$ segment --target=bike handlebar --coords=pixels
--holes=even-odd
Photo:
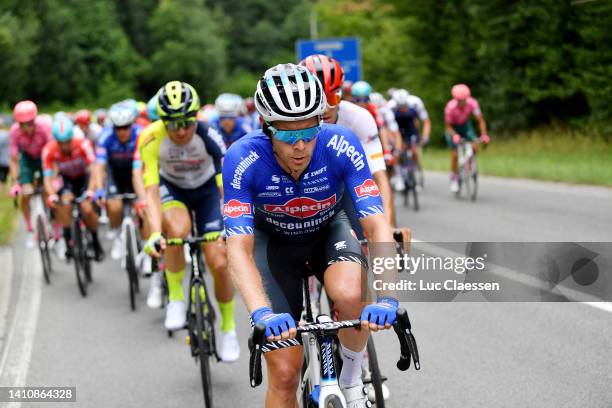
[[[249,374],[251,387],[255,388],[260,385],[263,379],[261,364],[261,356],[267,352],[301,344],[301,336],[288,340],[272,342],[266,342],[265,332],[267,327],[261,322],[254,326],[251,338],[249,341],[250,355]],[[398,338],[400,345],[400,357],[396,365],[401,372],[409,369],[411,358],[414,362],[415,370],[420,370],[419,354],[415,338],[411,331],[411,324],[406,310],[400,307],[396,313],[396,322],[393,326]],[[297,327],[298,334],[310,332],[315,332],[319,334],[330,334],[342,329],[353,328],[357,328],[361,326],[361,321],[357,319],[353,320],[318,323],[310,323],[306,325]]]

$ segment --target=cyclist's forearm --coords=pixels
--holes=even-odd
[[[159,191],[159,186],[158,184],[146,187],[147,213],[149,222],[150,232],[162,232],[162,214],[160,198]]]
[[[374,179],[379,188],[382,199],[385,217],[390,226],[394,226],[394,211],[393,196],[391,188],[387,174],[385,170],[381,170],[373,174]]]
[[[13,158],[11,158],[9,166],[10,174],[14,184],[15,183],[17,182],[19,177],[19,165],[17,159]]]
[[[96,184],[95,189],[100,189],[104,187],[105,175],[105,164],[101,163],[96,163],[94,166],[96,178]]]
[[[481,114],[478,118],[479,125],[480,129],[480,135],[486,135],[487,133],[487,127],[486,122],[483,115]]]
[[[142,175],[142,170],[140,169],[133,169],[132,172],[132,182],[134,189],[135,192],[140,200],[146,200],[146,194],[143,182]]]
[[[43,179],[44,189],[46,194],[48,195],[52,195],[56,193],[56,192],[53,186],[53,177],[51,176],[45,176]]]
[[[429,139],[431,130],[431,121],[429,118],[425,120],[423,126],[423,131],[422,135],[424,139]]]
[[[249,312],[250,313],[259,308],[266,306],[271,307],[269,300],[266,298],[262,280],[253,258],[254,238],[252,235],[235,235],[227,238],[228,256],[228,264],[229,270],[235,285],[240,292]]]
[[[366,217],[361,220],[363,230],[371,243],[386,243],[383,245],[372,245],[369,247],[371,252],[371,259],[380,258],[387,259],[385,258],[395,259],[396,255],[396,249],[394,243],[393,230],[384,218],[379,214]],[[397,282],[397,271],[396,267],[388,268],[384,267],[382,273],[376,275],[376,279],[380,279],[384,282]],[[377,293],[380,296],[389,296],[397,299],[397,292],[389,290],[382,290]]]
[[[88,181],[88,185],[87,189],[90,191],[95,191],[98,184],[97,178],[96,175],[96,165],[97,164],[93,163],[88,167],[88,171],[90,176]]]
[[[446,130],[448,134],[452,136],[452,135],[456,133],[454,129],[453,128],[450,123],[446,122],[445,125]]]

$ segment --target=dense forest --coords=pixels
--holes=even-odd
[[[310,37],[310,18],[316,17],[319,37],[340,36],[357,36],[361,37],[364,78],[380,91],[392,87],[404,87],[423,98],[434,120],[439,124],[452,83],[465,82],[471,86],[493,128],[499,131],[532,127],[552,123],[609,126],[612,113],[612,1],[602,0],[411,0],[320,0],[288,0],[281,2],[266,0],[0,0],[0,106],[9,107],[16,101],[28,97],[44,105],[103,106],[124,97],[148,98],[164,81],[179,78],[195,85],[205,100],[211,101],[222,90],[251,95],[257,78],[271,65],[294,60],[295,39]]]

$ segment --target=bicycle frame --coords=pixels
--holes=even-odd
[[[474,158],[474,152],[472,142],[463,139],[457,146],[459,172],[461,176],[466,170],[471,171]]]

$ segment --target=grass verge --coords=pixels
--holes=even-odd
[[[19,213],[17,209],[14,208],[13,199],[10,197],[0,187],[0,245],[7,245],[11,240],[15,232]]]
[[[536,179],[550,181],[607,186],[612,187],[612,144],[600,138],[588,136],[583,133],[551,128],[547,128],[519,134],[513,139],[495,138],[486,149],[480,149],[478,156],[479,169],[482,174],[504,177]],[[425,169],[450,171],[450,150],[431,148],[425,151],[423,160]]]

